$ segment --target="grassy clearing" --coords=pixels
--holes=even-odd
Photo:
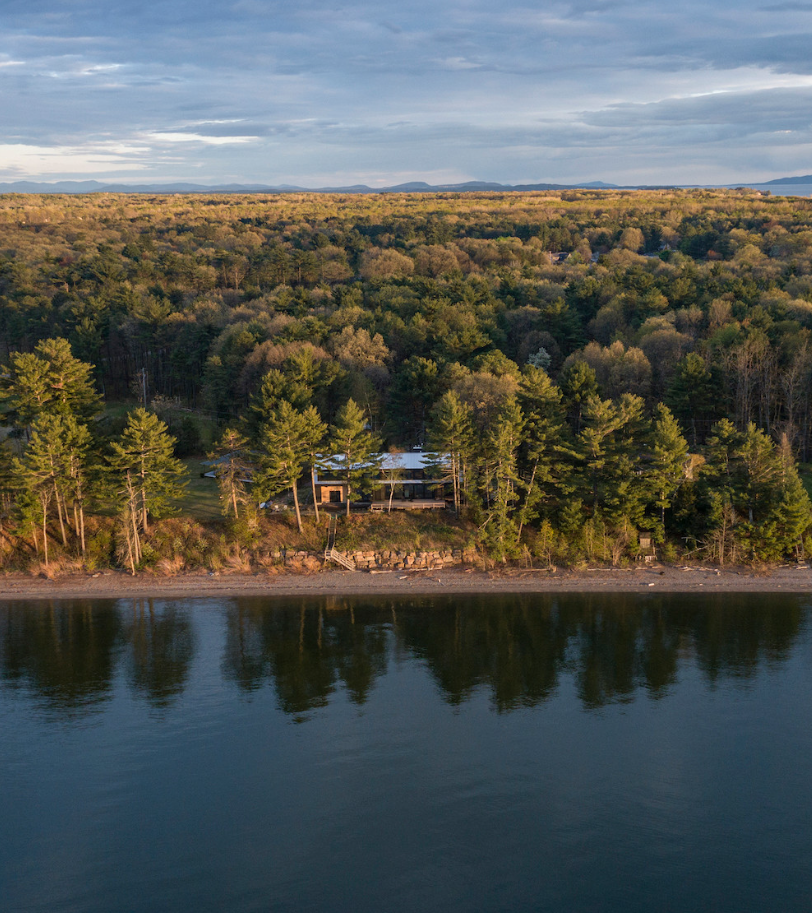
[[[186,467],[188,475],[188,483],[183,497],[177,504],[181,515],[190,517],[199,521],[208,521],[219,520],[223,518],[218,486],[214,479],[202,478],[201,474],[205,468],[202,464],[203,457],[188,458],[182,461]]]
[[[406,551],[463,548],[474,544],[475,528],[472,524],[457,519],[450,512],[418,511],[387,514],[358,514],[339,518],[336,545],[340,550],[391,550]]]

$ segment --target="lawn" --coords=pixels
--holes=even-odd
[[[188,482],[184,496],[176,505],[179,509],[181,514],[202,521],[222,519],[222,512],[218,486],[215,480],[201,477],[201,473],[208,469],[202,465],[203,456],[182,460],[187,469],[188,477]]]

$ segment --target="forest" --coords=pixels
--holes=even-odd
[[[0,196],[0,567],[15,569],[71,561],[85,569],[114,565],[135,570],[169,560],[177,567],[211,566],[213,553],[248,560],[281,523],[290,543],[323,540],[309,479],[321,456],[338,454],[354,499],[362,498],[377,453],[422,447],[439,455],[435,469],[453,491],[446,517],[431,519],[443,533],[474,544],[492,561],[537,559],[548,564],[625,563],[637,557],[641,532],[652,536],[663,559],[766,563],[802,559],[812,544],[812,510],[804,485],[812,444],[812,201],[737,190],[657,191],[588,190],[528,193],[158,196]],[[223,519],[182,523],[184,475],[192,458],[216,460]],[[271,519],[257,505],[276,496],[285,500],[291,515]]]

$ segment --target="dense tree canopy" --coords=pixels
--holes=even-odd
[[[640,528],[708,554],[771,559],[796,549],[808,527],[808,503],[794,463],[809,461],[812,445],[812,202],[737,191],[599,191],[387,195],[171,196],[0,197],[0,411],[12,436],[4,456],[3,509],[22,529],[39,530],[38,549],[54,523],[66,548],[83,537],[81,517],[90,486],[105,500],[89,455],[106,456],[136,535],[169,504],[179,469],[172,456],[171,435],[194,451],[201,419],[232,435],[217,452],[231,466],[233,450],[257,453],[267,491],[287,489],[317,461],[327,425],[353,497],[362,495],[365,481],[354,457],[381,447],[431,446],[447,455],[444,466],[458,512],[467,512],[499,555],[514,554],[542,528],[589,557],[613,537],[631,551]],[[166,487],[152,490],[125,452],[137,428],[160,445]],[[139,406],[117,444],[115,420],[97,421],[103,402]],[[186,411],[170,434],[160,423],[169,402]],[[242,498],[239,468],[225,499],[236,516]],[[70,456],[52,454],[56,476],[43,482],[48,449],[60,447]],[[44,415],[74,423],[44,433]]]

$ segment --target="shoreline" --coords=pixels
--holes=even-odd
[[[708,567],[672,566],[563,571],[510,568],[492,571],[449,569],[429,571],[351,571],[333,570],[304,574],[289,573],[221,574],[193,573],[163,577],[147,574],[131,575],[122,571],[107,571],[91,575],[68,575],[56,579],[34,578],[20,574],[0,577],[0,601],[49,599],[198,598],[249,596],[285,597],[300,596],[329,596],[467,594],[642,592],[655,593],[727,592],[732,593],[812,593],[812,566],[786,566],[760,571],[747,568],[719,569]]]

